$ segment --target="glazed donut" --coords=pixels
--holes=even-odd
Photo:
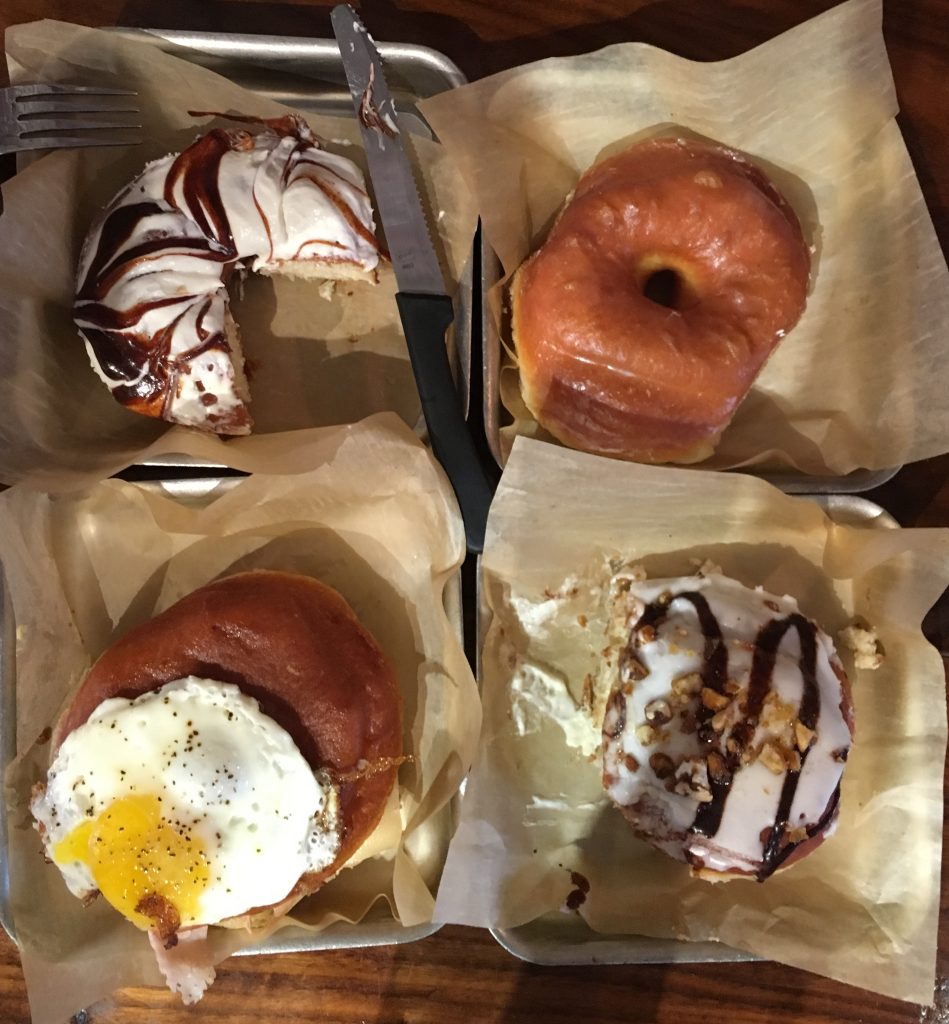
[[[542,246],[518,269],[512,284],[513,336],[523,399],[536,421],[563,443],[583,450],[644,462],[695,462],[707,457],[775,346],[797,322],[804,309],[810,269],[809,251],[794,212],[762,172],[740,154],[722,146],[665,137],[637,144],[585,172]]]
[[[743,876],[763,880],[814,850],[836,828],[841,778],[854,734],[850,685],[829,636],[799,612],[795,599],[751,589],[721,574],[678,579],[628,580],[620,595],[622,621],[629,623],[616,681],[607,702],[603,725],[603,783],[609,797],[627,819],[636,835],[670,856],[689,863],[694,873],[714,881]]]
[[[87,235],[80,258],[74,315],[94,370],[118,401],[136,413],[223,434],[247,434],[250,429],[249,398],[236,326],[229,312],[225,280],[242,264],[262,273],[309,277],[373,279],[379,256],[371,209],[362,174],[352,162],[323,150],[301,118],[292,115],[263,122],[262,132],[211,130],[182,152],[151,163],[102,211]]]

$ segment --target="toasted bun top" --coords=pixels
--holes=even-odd
[[[387,758],[398,758],[402,747],[401,696],[395,675],[385,655],[338,592],[310,578],[282,572],[254,571],[223,578],[196,590],[145,624],[129,631],[96,661],[54,730],[53,754],[68,734],[84,723],[103,700],[116,697],[131,699],[171,681],[191,675],[239,685],[242,692],[258,701],[262,711],[288,732],[311,767],[344,776]],[[317,876],[305,876],[299,896],[314,889],[342,865],[377,825],[398,771],[391,767],[354,780],[341,780],[339,787],[342,840],[337,860]]]

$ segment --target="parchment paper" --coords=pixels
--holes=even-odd
[[[253,474],[203,508],[187,506],[115,480],[53,498],[19,486],[0,496],[0,552],[16,614],[17,759],[7,773],[11,899],[35,1024],[56,1024],[122,984],[161,984],[146,938],[100,900],[86,909],[68,893],[56,867],[43,862],[27,808],[31,784],[45,775],[50,744],[37,741],[96,657],[120,635],[213,578],[256,567],[301,572],[328,582],[345,597],[391,659],[402,688],[405,712],[404,750],[416,760],[400,769],[398,789],[375,832],[338,876],[296,908],[288,922],[320,930],[336,920],[358,921],[381,899],[405,926],[429,921],[450,833],[447,804],[472,761],[480,723],[478,692],[459,641],[444,612],[443,590],[465,555],[461,520],[446,478],[408,428],[393,415],[385,413],[354,426],[300,432],[294,475]],[[262,935],[214,929],[219,956]],[[269,465],[265,454],[244,463],[259,471]]]
[[[192,442],[188,431],[132,414],[116,403],[94,375],[71,316],[75,271],[82,241],[96,213],[151,160],[182,149],[216,121],[188,117],[188,109],[275,116],[287,112],[282,106],[239,87],[219,75],[146,44],[104,32],[49,20],[8,28],[5,39],[11,80],[107,85],[138,90],[145,142],[138,147],[59,151],[44,156],[3,185],[4,211],[0,226],[0,482],[27,480],[47,490],[86,485],[142,458],[145,452],[186,453]],[[389,409],[414,425],[420,408],[394,299],[396,287],[390,266],[383,268],[378,284],[341,282],[331,300],[321,296],[318,283],[249,275],[233,306],[251,369],[252,410],[256,433],[283,435],[295,429],[350,422]],[[471,246],[477,216],[470,195],[438,144],[413,136],[410,142],[450,289],[456,284]],[[316,133],[366,170],[356,119],[303,115]],[[209,457],[218,464],[229,462],[224,447],[241,449],[244,440],[212,441]],[[278,451],[293,446],[293,437],[281,436]]]
[[[812,288],[804,317],[774,353],[706,467],[717,468],[754,464],[773,469],[792,467],[811,474],[840,474],[859,468],[886,468],[949,450],[949,407],[944,400],[944,382],[949,372],[949,274],[895,118],[897,101],[881,32],[881,0],[852,0],[745,54],[718,63],[694,63],[640,43],[623,43],[581,57],[549,59],[501,73],[422,103],[423,111],[475,195],[487,238],[509,276],[541,241],[580,174],[598,158],[659,127],[674,125],[746,152],[769,173],[793,205],[815,250]],[[502,434],[506,454],[516,433],[541,434],[520,397],[515,363],[508,357],[501,374],[502,402],[515,420]],[[503,284],[491,294],[494,325],[509,348],[511,343],[502,308]]]
[[[621,464],[520,437],[514,446],[490,514],[483,564],[484,594],[493,616],[482,657],[483,734],[438,895],[436,920],[508,928],[562,908],[576,870],[591,882],[580,913],[595,931],[698,940],[713,938],[750,952],[909,1001],[932,1003],[939,903],[946,712],[942,659],[920,634],[920,620],[949,582],[949,530],[898,530],[835,526],[811,500],[791,498],[753,477]],[[847,650],[840,652],[853,684],[857,736],[844,774],[839,830],[812,855],[761,884],[740,879],[716,884],[690,878],[688,868],[637,840],[602,792],[599,759],[585,758],[549,714],[525,704],[512,685],[525,664],[568,686],[570,708],[581,703],[585,675],[592,675],[599,695],[613,682],[618,651],[607,650],[605,589],[612,557],[641,562],[652,577],[688,574],[707,558],[744,583],[794,597],[833,636],[857,615],[876,627],[887,657],[878,672],[857,671]]]

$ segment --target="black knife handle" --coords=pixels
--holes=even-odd
[[[482,552],[486,521],[493,490],[482,466],[463,415],[449,363],[445,335],[455,315],[449,296],[408,293],[398,293],[396,298],[425,418],[435,455],[448,475],[461,509],[469,552]]]

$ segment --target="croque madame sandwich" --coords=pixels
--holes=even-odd
[[[148,936],[169,986],[190,1003],[198,999],[215,975],[205,940],[209,926],[239,927],[260,924],[283,914],[333,876],[373,831],[394,785],[402,751],[401,695],[388,660],[339,594],[311,578],[283,573],[258,571],[223,578],[192,593],[150,621],[124,634],[91,668],[54,729],[48,776],[35,786],[32,808],[47,857],[57,866],[72,893],[85,901],[100,895]]]

